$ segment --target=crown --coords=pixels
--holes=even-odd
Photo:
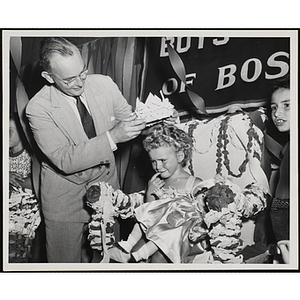
[[[173,115],[173,110],[174,106],[170,103],[169,99],[164,97],[162,91],[161,93],[162,99],[157,96],[150,93],[149,94],[145,102],[146,103],[141,102],[139,98],[137,96],[136,103],[136,107],[135,112],[138,118],[142,118],[146,120],[147,127],[148,126],[150,126],[157,122],[170,117]]]

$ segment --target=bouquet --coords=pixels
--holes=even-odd
[[[119,216],[124,219],[132,217],[134,212],[134,208],[142,204],[144,196],[143,193],[134,193],[126,196],[121,190],[114,190],[108,183],[102,182],[97,182],[90,185],[88,188],[86,196],[87,201],[87,205],[93,209],[92,218],[88,226],[89,228],[89,232],[88,239],[92,249],[100,251],[100,252],[103,257],[102,262],[108,262],[108,256],[106,252],[108,248],[112,247],[115,241],[113,226],[115,222],[115,218]]]
[[[250,184],[242,190],[238,185],[232,183],[231,181],[220,175],[216,175],[213,179],[203,181],[200,185],[206,190],[204,200],[207,208],[207,212],[204,218],[204,221],[208,228],[209,241],[213,252],[214,261],[217,263],[243,263],[243,257],[240,253],[244,246],[243,242],[240,238],[242,225],[242,217],[250,217],[263,210],[266,206],[267,190],[261,186],[254,184]]]

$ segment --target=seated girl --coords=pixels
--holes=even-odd
[[[187,133],[173,125],[168,125],[163,123],[152,127],[149,134],[145,139],[143,143],[145,149],[148,153],[154,170],[156,173],[151,179],[148,184],[145,201],[146,203],[135,209],[135,214],[137,221],[127,240],[119,242],[118,245],[108,250],[111,259],[118,262],[137,262],[146,260],[160,249],[168,258],[172,263],[180,263],[184,262],[189,254],[194,253],[200,253],[205,252],[200,241],[205,238],[207,231],[202,225],[204,210],[204,206],[202,197],[198,197],[199,201],[194,198],[192,193],[197,187],[202,180],[189,174],[184,168],[191,158],[193,149],[193,140]],[[142,237],[144,233],[147,241],[139,250],[132,252],[133,248]]]

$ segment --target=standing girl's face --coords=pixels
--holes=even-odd
[[[183,160],[184,156],[183,152],[182,151],[176,152],[174,147],[170,147],[162,147],[155,149],[150,149],[149,154],[153,169],[158,173],[160,173],[161,178],[165,179],[171,177],[176,171],[180,169],[182,160]]]
[[[12,118],[9,123],[9,148],[15,148],[21,144],[21,141],[17,126],[16,127],[16,123]]]
[[[271,99],[271,116],[274,123],[277,128],[280,132],[286,132],[290,130],[290,89],[284,88],[280,88],[273,93]]]

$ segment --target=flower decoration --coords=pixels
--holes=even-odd
[[[204,200],[207,207],[207,212],[204,217],[204,221],[208,229],[208,233],[210,245],[213,252],[214,263],[243,263],[243,257],[240,253],[244,246],[243,242],[240,238],[241,234],[242,222],[243,217],[249,218],[261,211],[266,207],[267,191],[265,188],[256,184],[251,184],[242,189],[237,185],[233,183],[228,179],[220,175],[216,175],[213,179],[206,180],[201,183],[202,189],[206,189]]]
[[[35,196],[31,190],[19,188],[20,189],[13,189],[10,196],[9,201],[9,262],[16,263],[27,262],[31,255],[31,250],[32,240],[34,239],[36,230],[41,222],[40,209],[39,204]]]
[[[168,98],[165,98],[161,92],[162,99],[161,99],[157,96],[150,93],[149,94],[145,102],[146,103],[141,102],[139,98],[136,99],[136,107],[135,112],[138,118],[144,118],[146,121],[147,126],[151,126],[158,122],[159,122],[164,119],[166,119],[172,116],[174,107],[170,102]]]
[[[89,232],[88,239],[92,249],[100,251],[103,258],[101,262],[108,262],[107,249],[113,246],[115,242],[115,238],[113,229],[113,225],[116,217],[127,218],[132,217],[134,212],[134,208],[142,204],[144,195],[143,192],[126,195],[120,190],[114,190],[109,183],[102,182],[97,182],[92,184],[88,187],[86,197],[87,205],[93,209],[92,218],[88,226],[89,228]]]

